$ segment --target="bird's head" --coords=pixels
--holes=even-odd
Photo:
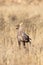
[[[18,29],[22,27],[23,23],[19,23],[21,24],[16,25],[16,29]]]

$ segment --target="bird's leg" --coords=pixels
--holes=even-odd
[[[21,44],[20,41],[18,41],[19,49],[20,47]]]
[[[26,47],[25,46],[25,42],[23,40],[23,45],[25,49]]]

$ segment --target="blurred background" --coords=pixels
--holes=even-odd
[[[0,65],[43,65],[43,0],[0,0]],[[24,25],[24,27],[26,34],[28,34],[32,40],[31,41],[31,47],[30,44],[26,44],[26,49],[23,48],[23,45],[21,45],[21,49],[20,50],[18,45],[17,38],[17,34],[16,25],[21,23],[22,21]]]

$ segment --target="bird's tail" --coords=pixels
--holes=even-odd
[[[31,38],[28,39],[31,40]]]
[[[29,42],[31,45],[31,38],[29,38]]]

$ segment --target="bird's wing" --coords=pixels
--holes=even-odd
[[[23,40],[26,41],[30,38],[29,37],[26,33],[23,33],[22,36]]]

